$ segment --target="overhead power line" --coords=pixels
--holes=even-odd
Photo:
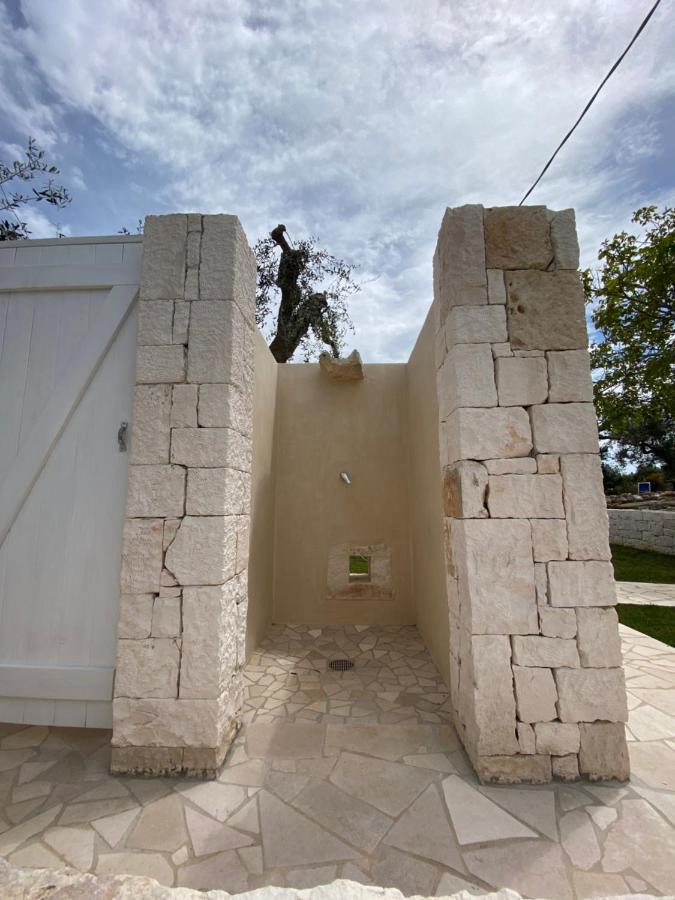
[[[576,129],[592,105],[606,83],[619,66],[649,21],[662,0],[656,0],[656,1],[642,22],[629,43],[609,71],[596,90],[571,128],[562,140],[544,167],[535,181],[523,197],[518,205],[522,205],[529,196],[540,181],[562,148]]]

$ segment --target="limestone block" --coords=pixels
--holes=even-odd
[[[446,342],[449,350],[454,344],[498,343],[507,341],[506,313],[503,306],[456,306],[450,310],[445,328],[446,334]]]
[[[220,703],[215,699],[182,700],[178,699],[140,699],[118,698],[113,701],[114,745],[118,747],[134,746],[139,747],[214,747],[219,745],[225,729]]]
[[[556,757],[551,758],[552,774],[555,779],[567,782],[572,782],[579,779],[579,772],[578,757],[576,753],[564,756]]]
[[[180,655],[178,643],[173,639],[150,638],[145,640],[132,640],[122,639],[118,641],[115,681],[115,697],[150,698],[176,698]]]
[[[549,585],[550,606],[574,607],[593,606],[612,606],[616,604],[616,596],[612,566],[610,562],[590,561],[586,562],[574,561],[554,561],[547,564]]]
[[[185,301],[195,301],[199,300],[199,270],[195,268],[196,269],[188,269],[186,273],[184,295]]]
[[[143,384],[178,383],[185,381],[185,349],[183,345],[172,344],[168,346],[137,346],[136,365],[136,383]]]
[[[204,384],[199,387],[199,425],[209,427],[228,427],[247,435],[252,434],[253,420],[253,395],[249,389],[241,390],[233,385],[225,384]]]
[[[567,560],[568,549],[566,524],[564,520],[552,519],[531,519],[533,551],[535,562],[547,562],[553,560]],[[555,476],[541,476],[545,477],[557,477]]]
[[[526,406],[545,403],[548,395],[548,386],[546,360],[542,357],[528,358],[514,357],[497,358],[495,362],[497,388],[500,406]]]
[[[547,269],[553,259],[553,250],[550,239],[550,229],[546,207],[542,206],[505,206],[485,209],[485,228],[486,260],[488,268],[513,269]]]
[[[474,763],[477,776],[482,783],[512,784],[528,783],[533,784],[545,784],[551,782],[551,760],[550,756],[534,755],[516,755],[514,756],[488,756],[477,758]]]
[[[201,228],[198,230],[190,230],[188,227],[187,246],[187,258],[186,263],[188,268],[197,268],[200,264]]]
[[[239,670],[245,665],[246,661],[247,616],[248,608],[248,602],[246,600],[236,605],[235,611],[236,617],[236,635],[237,657],[237,666]]]
[[[445,328],[441,328],[436,332],[434,346],[434,352],[436,369],[440,368],[444,362],[447,351],[446,341]]]
[[[236,522],[237,537],[235,570],[237,574],[244,572],[248,566],[250,541],[250,516],[236,516],[237,524]],[[371,570],[374,569],[374,562],[371,558]]]
[[[627,780],[629,776],[629,760],[626,742],[624,725],[620,723],[598,722],[591,724],[580,724],[581,745],[579,760],[580,771],[593,781],[615,779],[621,781]]]
[[[618,667],[622,665],[621,643],[618,628],[618,617],[615,609],[589,608],[580,608],[576,610],[578,634],[577,640],[582,667]]]
[[[143,240],[143,252],[139,295],[142,300],[173,300],[183,296],[186,259],[187,220],[184,215],[174,214],[159,216],[146,216],[145,220]]]
[[[321,371],[334,380],[340,382],[350,382],[363,380],[364,376],[362,360],[358,350],[354,349],[346,358],[337,358],[327,351],[322,352],[319,357],[319,363]]]
[[[188,344],[190,308],[190,303],[183,301],[175,301],[174,306],[172,333],[172,343],[177,344]]]
[[[198,423],[197,416],[198,386],[190,384],[173,385],[172,394],[171,419],[171,425],[173,428],[182,427],[197,427]]]
[[[598,453],[598,425],[593,404],[579,403],[568,404],[549,404],[530,407],[530,413],[535,453]]]
[[[160,596],[155,598],[152,613],[152,636],[158,638],[168,638],[179,637],[181,633],[181,599],[180,595],[176,596]]]
[[[560,608],[540,607],[539,612],[540,626],[541,634],[546,637],[567,639],[575,637],[577,632],[577,619],[574,609],[564,609]]]
[[[173,463],[190,467],[213,468],[228,467],[250,472],[252,456],[251,439],[229,428],[174,428],[172,432],[171,445],[171,459]]]
[[[182,521],[173,542],[166,552],[165,565],[181,585],[218,585],[230,579],[235,573],[236,549],[236,528],[231,518],[219,516],[199,517],[186,516]]]
[[[513,675],[517,705],[518,719],[526,723],[531,723],[551,721],[557,717],[556,707],[557,693],[555,684],[551,670],[547,668],[534,668],[513,666]]]
[[[181,669],[180,698],[201,698],[220,697],[236,669],[237,655],[236,605],[222,586],[185,588],[183,596],[183,655]]]
[[[201,242],[201,262],[199,270],[199,291],[201,300],[210,301],[234,300],[244,315],[251,325],[254,321],[255,308],[256,266],[255,258],[249,246],[243,229],[237,217],[230,215],[209,215],[203,217],[203,230]]]
[[[137,346],[152,345],[169,345],[173,342],[172,338],[173,328],[173,314],[174,304],[172,300],[139,300],[138,305],[138,319]]]
[[[249,473],[227,468],[194,468],[188,470],[186,508],[187,515],[202,516],[216,516],[248,514],[250,507],[250,497],[251,477]]]
[[[488,300],[489,304],[500,304],[504,305],[506,302],[506,291],[504,275],[504,271],[500,269],[487,269],[488,295]]]
[[[131,465],[128,469],[127,507],[126,513],[128,517],[163,517],[182,516],[184,511],[185,493],[185,471],[182,467],[173,465],[145,465],[141,466]]]
[[[566,209],[549,214],[551,241],[553,248],[556,269],[569,269],[576,270],[579,266],[579,247],[577,238],[575,216],[574,209]]]
[[[482,206],[475,204],[452,209],[446,209],[439,233],[433,261],[434,297],[438,307],[440,325],[444,324],[449,308],[460,305],[487,305],[487,284]]]
[[[482,755],[510,754],[518,752],[518,745],[516,737],[516,708],[512,685],[509,640],[505,635],[485,635],[475,636],[471,639],[475,700],[475,719],[477,731],[476,752]]]
[[[507,320],[509,340],[514,350],[557,350],[586,349],[588,342],[584,313],[584,299],[583,290],[578,273],[567,271],[548,272],[536,271],[516,271],[507,273]]]
[[[145,519],[127,519],[124,524],[121,571],[121,589],[123,594],[159,593],[160,574],[162,569],[162,549],[163,523],[162,519],[143,518]]]
[[[458,344],[450,348],[443,364],[437,375],[439,410],[442,419],[446,419],[457,407],[497,407],[497,394],[495,386],[492,354],[489,344]]]
[[[562,479],[560,475],[527,475],[512,474],[508,475],[489,476],[488,509],[492,518],[564,518],[565,513],[562,498]]]
[[[492,349],[493,358],[509,357],[513,357],[513,351],[511,350],[510,343],[506,342],[494,343],[491,345]]]
[[[122,594],[120,598],[120,606],[117,633],[119,638],[126,638],[141,639],[149,637],[151,633],[151,625],[154,595],[147,592],[147,594]]]
[[[519,748],[519,752],[523,754],[533,754],[536,752],[535,735],[534,728],[529,724],[521,722],[517,722],[517,733]]]
[[[545,667],[563,667],[578,668],[580,664],[579,656],[575,640],[537,636],[516,636],[512,637],[513,660],[515,665],[522,666]]]
[[[485,496],[488,480],[486,469],[479,463],[469,460],[463,460],[444,468],[443,483],[443,503],[445,516],[459,518],[487,518],[488,514],[485,504]]]
[[[548,352],[546,355],[550,388],[549,402],[593,402],[593,390],[590,367],[590,356],[588,350],[584,349]]]
[[[176,586],[179,585],[177,581],[167,568],[163,568],[160,578],[160,586]]]
[[[193,213],[191,214],[187,214],[187,227],[188,233],[192,231],[202,231],[202,215]]]
[[[134,388],[133,413],[129,457],[129,464],[152,464],[169,463],[171,394],[171,385],[139,385]]]
[[[536,457],[536,471],[540,474],[557,474],[560,470],[560,458],[558,455],[546,454],[538,454]]]
[[[538,607],[546,607],[548,603],[548,580],[546,563],[535,563],[534,566],[536,597]]]
[[[562,756],[579,753],[580,739],[579,728],[577,724],[553,722],[544,722],[535,724],[534,728],[536,739],[536,753],[549,754],[555,756]]]
[[[443,429],[446,441],[447,463],[462,459],[473,459],[477,460],[528,456],[532,448],[530,426],[527,412],[522,408],[494,408],[488,409],[457,409],[449,417]]]
[[[572,454],[561,457],[561,464],[570,558],[576,560],[611,560],[608,536],[608,520],[600,459],[596,454]]]
[[[226,301],[201,301],[192,305],[190,321],[190,338],[188,348],[187,381],[201,383],[225,383],[242,385],[247,325],[239,308],[235,303]]]
[[[181,773],[184,753],[183,748],[179,747],[160,748],[134,747],[112,747],[110,772],[114,775],[136,775],[156,777]],[[133,882],[134,876],[116,876],[124,881]],[[95,877],[85,874],[78,877],[91,878]],[[71,872],[74,871],[66,869],[60,871]],[[52,878],[57,873],[53,871]],[[142,896],[137,891],[136,896]]]
[[[490,475],[522,474],[535,474],[537,470],[536,462],[534,458],[530,457],[520,457],[522,458],[484,460],[483,464]]]
[[[538,622],[529,524],[525,522],[478,519],[454,520],[452,531],[453,555],[458,574],[461,601],[470,619],[472,634],[538,634]]]
[[[619,668],[562,668],[554,671],[559,698],[559,719],[564,722],[593,722],[599,720],[614,722],[625,722],[627,718],[627,704],[623,669]]]
[[[166,550],[174,538],[180,523],[180,518],[168,518],[164,520],[163,539],[163,549]]]

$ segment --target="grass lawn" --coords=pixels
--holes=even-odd
[[[616,609],[621,623],[650,636],[675,648],[675,607],[661,607],[653,605],[641,605],[619,604]]]
[[[616,581],[626,581],[675,584],[675,556],[618,545],[611,545],[612,559]]]

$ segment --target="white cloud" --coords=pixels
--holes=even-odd
[[[293,236],[315,232],[332,252],[360,264],[368,283],[353,302],[357,344],[371,361],[406,358],[431,299],[431,254],[444,206],[472,202],[499,204],[517,202],[634,31],[645,10],[628,0],[565,0],[549,5],[520,0],[445,2],[438,0],[394,0],[366,5],[360,0],[279,0],[275,2],[201,0],[92,3],[85,0],[26,0],[20,5],[28,27],[13,35],[11,67],[27,71],[19,96],[7,97],[7,118],[52,140],[66,109],[88,114],[106,129],[131,168],[138,159],[162,172],[162,194],[146,198],[154,207],[237,212],[252,240],[283,220]],[[576,205],[583,244],[593,249],[642,202],[634,174],[659,148],[659,106],[675,92],[672,22],[661,8],[531,200],[555,207]],[[37,72],[56,100],[47,106],[37,83]]]

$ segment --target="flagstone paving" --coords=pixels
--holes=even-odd
[[[479,786],[448,719],[446,690],[415,628],[335,626],[316,628],[286,626],[273,629],[246,669],[248,693],[244,724],[218,780],[112,778],[108,773],[110,731],[0,725],[0,854],[19,866],[55,868],[66,865],[98,873],[147,874],[166,884],[236,892],[269,884],[309,887],[339,878],[397,887],[406,894],[447,894],[464,888],[480,893],[503,885],[530,897],[575,898],[639,892],[661,895],[675,894],[675,650],[622,625],[630,713],[629,736],[633,777],[629,784],[559,784],[540,786]],[[344,656],[355,661],[355,669],[342,673],[328,670],[327,661]]]
[[[627,604],[668,606],[675,606],[675,584],[646,583],[632,582],[616,582],[618,603]]]

